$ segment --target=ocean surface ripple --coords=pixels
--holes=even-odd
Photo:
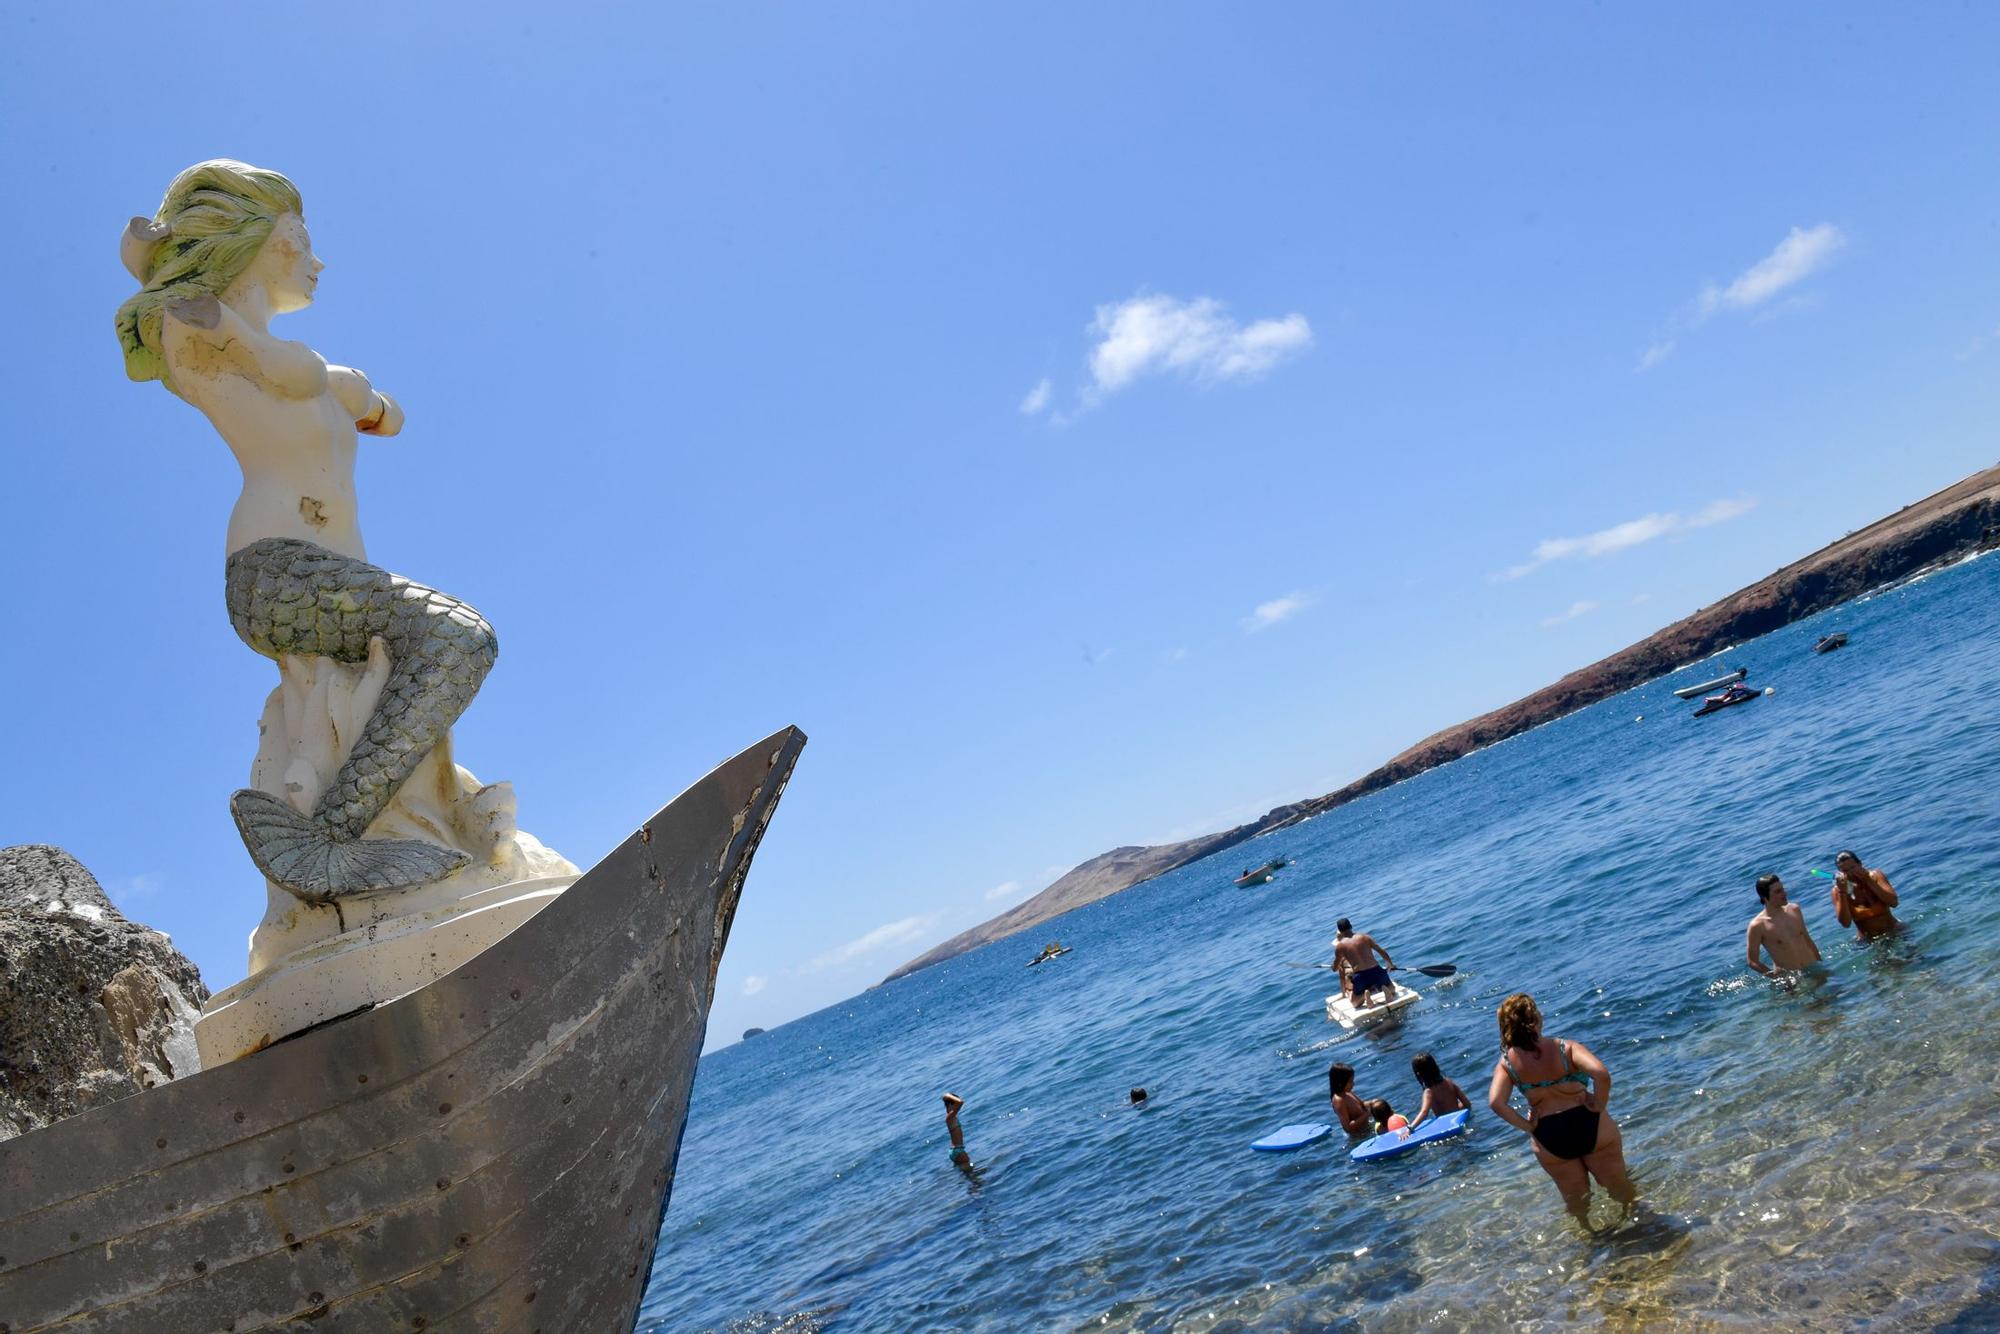
[[[1983,558],[1874,595],[1719,655],[1774,695],[1697,721],[1670,690],[1715,673],[1715,658],[1355,803],[709,1056],[702,1066],[640,1330],[1394,1330],[1475,1328],[2000,1328],[2000,1100],[1993,1092],[2000,926],[2000,558]],[[1623,1224],[1600,1195],[1594,1235],[1571,1223],[1522,1137],[1484,1111],[1499,999],[1520,988],[1538,996],[1551,1034],[1584,1039],[1613,1070],[1612,1103],[1647,1210]],[[1429,1049],[1478,1105],[1473,1135],[1380,1165],[1350,1165],[1338,1137],[1291,1155],[1254,1154],[1248,1141],[1284,1123],[1327,1119],[1325,1065],[1348,1061],[1362,1093],[1414,1110],[1410,1056]],[[1458,963],[1402,1020],[1350,1037],[1323,1018],[1328,976],[1280,966],[1321,957],[1341,915],[1379,936],[1401,963]],[[1742,965],[1754,877],[1769,869],[1791,886],[1828,961],[1820,977],[1774,986]],[[1904,898],[1902,935],[1862,947],[1834,922],[1821,869],[1846,845],[1888,871]],[[939,1092],[967,1099],[963,1122],[984,1182],[971,1185],[948,1162]],[[1298,860],[1269,887],[1234,890],[1236,872],[1280,853]],[[1052,936],[1076,952],[1032,971],[1022,966]],[[1839,628],[1850,646],[1818,657],[1813,642]],[[1153,1094],[1143,1111],[1125,1105],[1133,1084]]]

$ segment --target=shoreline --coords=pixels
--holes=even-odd
[[[2000,546],[2000,465],[1982,470],[1846,535],[1629,646],[1506,705],[1426,737],[1360,778],[1330,793],[1274,808],[1258,819],[1223,831],[1168,845],[1119,847],[1082,863],[1021,904],[950,938],[886,975],[884,983],[1018,933],[1191,862],[1318,815],[1554,721],[1623,691],[1645,684],[1806,618]]]

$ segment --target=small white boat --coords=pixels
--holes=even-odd
[[[1747,677],[1747,668],[1740,668],[1728,674],[1700,684],[1677,689],[1673,692],[1678,699],[1691,699],[1743,680]]]
[[[1378,1001],[1358,1010],[1344,994],[1336,993],[1326,998],[1327,1019],[1350,1029],[1373,1023],[1406,1009],[1420,999],[1420,993],[1405,983],[1397,982],[1393,996],[1385,1001]]]
[[[1239,888],[1260,886],[1270,882],[1277,872],[1290,864],[1290,860],[1285,858],[1277,858],[1253,870],[1247,870],[1232,883]]]

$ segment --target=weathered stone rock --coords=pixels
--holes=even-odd
[[[0,1140],[33,1130],[97,1104],[128,1096],[198,1069],[192,1026],[208,996],[195,966],[175,949],[167,936],[123,917],[88,870],[63,850],[42,844],[0,848]]]

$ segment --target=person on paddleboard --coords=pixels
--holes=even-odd
[[[1832,892],[1833,905],[1840,925],[1857,927],[1859,939],[1865,942],[1894,931],[1901,925],[1890,910],[1899,904],[1899,897],[1882,870],[1866,868],[1853,851],[1841,851],[1836,858],[1836,876]]]
[[[1344,1130],[1350,1135],[1373,1134],[1373,1120],[1369,1107],[1353,1092],[1354,1070],[1348,1065],[1336,1063],[1328,1068],[1330,1102]]]
[[[1780,971],[1798,971],[1820,961],[1821,954],[1811,937],[1801,909],[1790,901],[1780,878],[1774,874],[1765,874],[1755,882],[1756,893],[1764,908],[1748,924],[1746,942],[1749,967],[1767,976]],[[1760,949],[1769,954],[1771,962],[1767,967],[1760,958]]]
[[[1593,1179],[1629,1210],[1638,1197],[1627,1171],[1619,1128],[1606,1109],[1612,1080],[1605,1065],[1579,1041],[1543,1038],[1541,1013],[1530,995],[1516,993],[1500,1005],[1497,1018],[1504,1047],[1489,1088],[1489,1106],[1502,1120],[1531,1136],[1537,1160],[1556,1184],[1570,1213],[1587,1226]],[[1514,1092],[1519,1090],[1529,1107],[1525,1117],[1509,1105]]]
[[[1342,917],[1337,923],[1338,934],[1334,942],[1334,965],[1341,978],[1343,992],[1357,1011],[1369,1008],[1371,994],[1378,991],[1385,993],[1382,1004],[1396,999],[1397,989],[1388,972],[1396,967],[1386,951],[1368,933],[1354,933],[1350,920]]]

